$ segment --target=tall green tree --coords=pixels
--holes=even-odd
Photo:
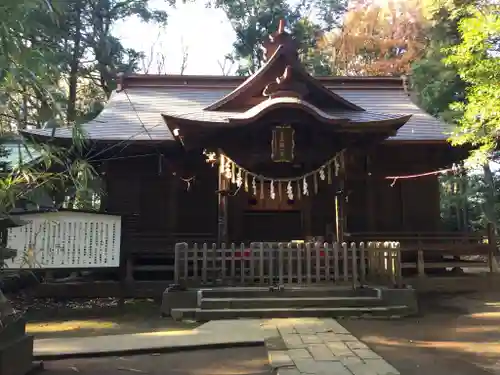
[[[444,49],[460,42],[460,33],[458,29],[458,23],[464,15],[456,13],[465,1],[459,0],[452,0],[447,2],[434,0],[424,3],[424,13],[429,20],[428,28],[425,32],[427,36],[426,51],[422,58],[415,62],[412,67],[411,80],[413,91],[416,95],[416,100],[422,108],[433,116],[440,117],[449,122],[453,121],[455,114],[449,107],[452,102],[464,101],[466,85],[457,72],[456,67],[445,64],[444,59],[446,55]]]
[[[132,16],[138,17],[144,21],[164,24],[168,18],[165,12],[152,9],[149,0],[54,0],[50,2],[41,0],[15,2],[9,0],[0,4],[0,39],[4,52],[0,57],[0,122],[4,129],[21,128],[30,125],[41,127],[48,123],[51,127],[77,123],[88,120],[97,114],[114,87],[114,78],[118,72],[132,72],[137,70],[141,53],[125,48],[120,41],[111,34],[112,24]]]
[[[474,150],[468,161],[471,166],[480,168],[461,177],[458,186],[455,178],[443,178],[442,213],[446,223],[457,229],[457,222],[462,224],[458,227],[473,229],[483,226],[488,222],[498,225],[499,212],[498,197],[499,178],[491,169],[488,159],[495,158],[496,141],[499,124],[498,85],[500,71],[498,49],[500,31],[498,27],[498,17],[499,7],[487,3],[459,0],[446,1],[430,0],[426,8],[432,25],[428,31],[429,39],[427,54],[413,66],[412,82],[418,104],[428,112],[447,121],[454,130],[450,140],[454,144],[460,146],[473,146]]]
[[[57,28],[56,13],[52,4],[42,0],[7,0],[0,3],[0,46],[3,50],[0,54],[0,121],[3,130],[9,130],[12,124],[21,127],[29,121],[30,101],[32,97],[37,96],[44,99],[42,106],[53,107],[57,100],[54,89],[57,85],[58,75],[58,45],[47,38],[46,30],[50,27],[53,31]]]
[[[468,15],[459,22],[458,26],[461,36],[461,42],[446,49],[447,56],[444,61],[447,65],[456,69],[461,79],[466,83],[465,100],[453,103],[452,108],[460,115],[455,129],[451,138],[452,144],[461,145],[471,144],[475,149],[471,154],[470,161],[475,165],[485,165],[491,158],[497,148],[500,126],[500,6],[488,5],[480,8],[467,8]]]
[[[263,51],[259,48],[261,44],[269,34],[276,30],[280,19],[284,19],[291,33],[296,39],[299,45],[299,51],[301,58],[312,74],[325,75],[332,73],[320,52],[316,49],[317,43],[324,32],[328,31],[339,24],[347,2],[346,0],[319,0],[309,1],[303,0],[293,5],[285,0],[215,0],[209,4],[223,10],[231,23],[236,34],[233,57],[239,67],[238,74],[245,75],[255,72],[263,63]],[[316,22],[312,21],[313,17],[320,20]]]

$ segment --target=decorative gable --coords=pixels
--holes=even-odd
[[[296,40],[284,30],[284,21],[280,21],[279,29],[269,36],[269,40],[263,43],[264,54],[266,62],[260,69],[229,94],[204,109],[208,111],[243,111],[262,102],[267,99],[272,99],[280,97],[295,98],[305,101],[323,110],[340,110],[363,111],[364,109],[352,103],[324,87],[321,82],[307,73],[299,59]]]

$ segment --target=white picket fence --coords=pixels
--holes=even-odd
[[[178,243],[175,247],[175,258],[174,277],[175,283],[189,286],[206,285],[254,285],[340,283],[365,284],[370,277],[381,279],[397,284],[401,282],[401,258],[398,242],[387,242],[353,243],[318,243],[314,244],[286,243],[269,243],[261,242],[257,243],[235,245],[197,244],[190,246],[186,243]]]

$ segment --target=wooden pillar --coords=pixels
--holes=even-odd
[[[101,203],[100,204],[99,212],[107,212],[109,204],[108,203],[109,196],[108,193],[108,180],[109,162],[107,161],[103,161],[99,169],[101,182],[103,186],[102,187],[104,193],[100,196]]]
[[[399,182],[398,190],[400,203],[400,208],[401,222],[402,224],[399,230],[406,231],[410,231],[412,230],[411,225],[408,221],[408,216],[406,212],[406,208],[407,186],[404,180],[403,180]]]
[[[132,254],[128,252],[127,251],[126,256],[124,274],[124,279],[125,283],[132,283],[134,280],[134,258]]]
[[[170,246],[175,246],[177,226],[178,199],[179,184],[179,180],[178,175],[172,174],[170,178],[171,180],[169,185],[168,208],[167,206],[168,213],[167,222],[168,232],[168,241]]]
[[[335,207],[336,229],[336,234],[337,242],[344,242],[345,222],[345,212],[344,208],[345,202],[345,162],[344,151],[339,155],[338,162],[338,176],[336,176],[338,183],[338,188],[335,197]]]
[[[302,201],[301,214],[302,228],[304,239],[306,241],[313,236],[312,227],[312,219],[311,215],[312,213],[312,199],[311,194],[313,194],[313,184],[308,180],[308,185],[309,194],[305,196],[302,187],[302,179],[299,184],[302,191],[301,196]],[[305,164],[306,170],[310,170],[311,166],[307,163]]]
[[[243,238],[243,230],[244,210],[244,206],[246,203],[246,194],[238,194],[231,197],[231,203],[229,206],[230,211],[228,217],[231,223],[231,228],[227,229],[231,231],[231,241],[241,241]]]
[[[301,212],[302,216],[302,226],[304,238],[306,240],[313,235],[312,230],[312,216],[311,218],[312,210],[312,206],[311,197],[310,195],[308,196],[304,196],[302,197],[303,201]]]
[[[221,171],[219,166],[218,181],[218,235],[217,239],[219,244],[223,243],[223,242],[227,243],[229,241],[228,234],[228,194],[229,183],[222,173],[225,171]],[[219,152],[219,157],[220,159],[221,152]]]
[[[366,191],[366,195],[368,219],[367,228],[368,226],[368,232],[373,232],[376,230],[375,213],[374,187],[373,179],[372,164],[371,158],[367,154],[366,159],[365,175],[366,180],[365,187]]]

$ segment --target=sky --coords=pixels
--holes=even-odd
[[[160,73],[179,74],[182,62],[183,50],[187,49],[188,55],[187,66],[183,74],[204,75],[218,75],[222,73],[218,61],[223,62],[224,56],[232,51],[232,44],[235,38],[234,32],[223,11],[218,9],[207,9],[202,1],[191,2],[177,5],[176,9],[170,7],[162,0],[151,0],[150,4],[151,8],[166,10],[169,16],[168,24],[164,29],[153,24],[144,24],[136,18],[130,18],[116,24],[112,31],[113,35],[121,39],[123,46],[145,52],[148,62],[152,60],[148,74]],[[166,57],[165,67],[161,72],[157,71],[157,53],[163,53]],[[152,45],[155,51],[151,53]]]
[[[188,49],[188,62],[184,74],[201,75],[218,75],[222,73],[218,61],[222,63],[225,55],[231,52],[235,34],[224,12],[219,9],[209,9],[205,7],[205,1],[194,1],[183,4],[180,0],[175,8],[170,7],[165,0],[150,0],[150,7],[167,11],[169,17],[167,26],[163,29],[155,25],[143,23],[136,18],[130,18],[116,24],[112,31],[113,35],[119,38],[125,46],[146,53],[148,62],[152,61],[148,73],[152,74],[159,73],[179,74],[182,61],[183,49]],[[156,61],[158,52],[166,55],[166,61],[165,68],[158,72]],[[386,4],[388,0],[372,0],[374,4],[382,5]],[[236,65],[229,71],[234,73]],[[151,54],[151,46],[156,50]],[[292,3],[296,0],[288,0]]]

